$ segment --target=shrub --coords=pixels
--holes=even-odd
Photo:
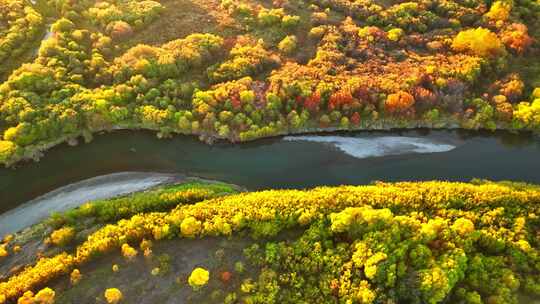
[[[233,48],[230,53],[230,58],[224,62],[208,69],[208,77],[214,82],[220,82],[233,80],[248,76],[252,76],[257,74],[266,68],[275,64],[275,60],[271,58],[270,53],[263,47],[263,41],[259,41],[255,42],[251,41],[239,41]]]
[[[198,234],[199,234],[202,228],[202,223],[195,218],[193,217],[186,217],[181,223],[180,227],[182,235],[189,237],[194,237]]]
[[[451,227],[451,229],[455,231],[459,234],[463,236],[464,236],[474,231],[475,229],[474,223],[470,220],[465,218],[460,218],[455,221],[455,222]]]
[[[195,290],[197,290],[204,286],[208,283],[210,272],[205,269],[199,267],[195,269],[194,269],[190,276],[189,277],[188,282],[191,287]]]
[[[138,254],[137,250],[130,246],[129,244],[125,243],[121,246],[121,251],[123,256],[127,259],[129,260],[133,260],[137,255]]]
[[[0,247],[0,259],[7,257],[9,254],[9,253],[6,248],[7,245],[3,244],[1,244]]]
[[[529,128],[536,129],[540,128],[540,99],[535,99],[532,103],[526,102],[519,103],[513,114],[514,122],[518,128]]]
[[[385,108],[389,113],[396,114],[404,114],[413,108],[414,103],[415,105],[415,100],[413,96],[407,92],[403,91],[398,92],[393,94],[388,95],[385,104]]]
[[[512,5],[511,1],[504,0],[504,1],[498,0],[500,1],[495,1],[492,5],[488,13],[485,14],[486,17],[492,20],[497,21],[505,21],[509,18],[510,12],[512,9]]]
[[[404,31],[400,28],[395,28],[388,31],[388,39],[392,41],[399,41],[404,34]]]
[[[243,104],[252,104],[255,100],[256,97],[254,92],[251,90],[240,91],[240,99]]]
[[[502,42],[509,48],[514,51],[518,54],[522,54],[526,52],[526,50],[533,44],[533,39],[529,35],[527,26],[523,24],[514,23],[503,33],[502,38]]]
[[[282,53],[287,54],[291,54],[295,52],[297,48],[297,38],[294,36],[287,36],[278,44],[278,48]]]
[[[111,38],[115,40],[125,40],[129,38],[133,35],[133,30],[131,26],[126,22],[122,21],[115,21],[108,25],[107,29],[110,34]]]
[[[496,34],[487,29],[479,27],[479,28],[462,31],[455,37],[452,44],[452,48],[457,51],[464,52],[468,52],[481,57],[492,57],[502,53],[504,51],[504,47]]]
[[[536,99],[540,99],[540,86],[539,88],[535,88],[533,91],[532,95],[531,96],[533,100]]]
[[[75,269],[71,272],[70,277],[70,281],[72,285],[74,285],[78,284],[82,277],[81,273],[80,273],[79,269]]]
[[[75,236],[75,229],[71,227],[63,227],[52,232],[50,236],[50,239],[53,244],[59,246],[65,246],[72,242]]]
[[[34,298],[35,298],[35,302],[39,303],[40,304],[53,304],[55,301],[55,293],[52,289],[48,288],[44,288],[37,293]]]
[[[318,40],[322,38],[326,32],[326,28],[323,26],[312,27],[309,33],[309,36],[311,39]]]
[[[0,140],[0,163],[5,163],[12,157],[16,154],[17,150],[17,145],[14,143],[10,141]]]
[[[281,22],[282,27],[286,29],[287,30],[292,30],[296,28],[299,24],[300,22],[300,18],[299,16],[295,16],[287,15],[282,18],[282,24]]]
[[[17,303],[20,304],[54,304],[55,298],[55,293],[52,289],[48,288],[44,288],[34,295],[33,291],[28,291],[23,294],[18,300]]]
[[[104,292],[104,296],[108,304],[116,304],[120,302],[122,300],[123,296],[122,292],[119,289],[115,288],[109,288]]]
[[[74,23],[70,20],[65,18],[62,18],[58,20],[53,24],[52,23],[51,29],[53,32],[64,33],[68,33],[72,31],[75,27]]]

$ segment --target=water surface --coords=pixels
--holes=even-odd
[[[86,179],[106,174],[129,171],[167,173],[175,173],[229,182],[244,186],[252,190],[271,188],[303,188],[321,185],[364,184],[377,180],[391,181],[439,179],[457,181],[468,181],[473,178],[484,178],[494,180],[515,180],[540,183],[540,140],[530,135],[514,135],[506,133],[487,134],[450,131],[422,131],[341,133],[327,136],[315,135],[266,139],[238,145],[221,142],[211,146],[201,143],[194,137],[176,136],[171,139],[157,139],[153,133],[141,131],[119,131],[95,137],[93,143],[70,147],[63,145],[51,149],[39,163],[25,163],[15,169],[0,169],[0,214],[57,188]]]

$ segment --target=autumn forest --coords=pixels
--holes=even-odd
[[[342,304],[540,304],[540,193],[538,163],[540,148],[540,1],[531,0],[0,0],[0,300],[0,304],[173,303],[278,304],[329,303]],[[144,131],[163,144],[142,137]]]

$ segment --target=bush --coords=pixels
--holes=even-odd
[[[286,36],[278,45],[278,49],[284,54],[290,55],[291,54],[295,52],[297,48],[297,38],[294,36]]]
[[[9,253],[6,248],[8,246],[5,244],[1,244],[0,247],[0,259],[7,257],[9,254]]]
[[[200,236],[216,235],[225,224],[229,225],[229,233],[247,229],[258,229],[260,236],[274,236],[288,228],[307,226],[300,238],[291,242],[269,243],[261,254],[258,249],[246,251],[247,257],[264,270],[258,280],[250,283],[250,291],[262,298],[272,297],[273,291],[295,303],[303,301],[315,302],[319,299],[336,299],[331,289],[339,289],[340,280],[349,286],[338,295],[340,300],[356,299],[360,288],[378,301],[437,303],[444,299],[458,303],[461,295],[456,290],[456,286],[490,297],[501,297],[505,303],[517,303],[516,279],[525,282],[534,290],[535,276],[525,269],[536,269],[538,244],[533,242],[536,220],[533,214],[540,195],[540,186],[526,184],[479,182],[474,184],[437,182],[380,184],[361,186],[322,187],[306,191],[292,190],[272,190],[235,195],[206,201],[193,205],[183,205],[172,211],[140,214],[112,225],[107,225],[94,232],[72,255],[65,253],[41,259],[0,283],[0,293],[10,300],[37,286],[41,286],[74,268],[87,263],[100,254],[118,248],[122,240],[139,241],[164,225],[171,226],[171,231],[179,231],[184,218],[196,218],[201,224]],[[195,288],[209,282],[203,269],[200,274],[194,275],[192,281]],[[297,272],[298,280],[283,280],[277,285],[277,278],[287,278],[286,274]],[[418,280],[411,281],[410,273],[418,274]],[[349,268],[355,263],[365,268]],[[280,285],[279,292],[272,286]],[[315,216],[301,216],[308,213]]]
[[[104,296],[108,304],[116,304],[120,302],[122,300],[123,296],[122,292],[119,289],[115,288],[109,288],[104,292]]]
[[[505,21],[509,18],[510,12],[512,9],[512,5],[511,1],[509,1],[503,0],[505,1],[498,0],[500,1],[495,1],[492,5],[488,13],[485,14],[486,17],[492,20],[497,21]]]
[[[133,35],[133,30],[131,26],[126,22],[122,21],[115,21],[113,22],[107,26],[107,30],[110,34],[111,38],[115,40],[125,40],[129,38]]]
[[[71,227],[63,227],[52,232],[50,236],[50,239],[53,244],[59,246],[65,246],[72,242],[75,236],[75,229]]]
[[[182,222],[180,226],[181,231],[182,235],[189,237],[194,237],[198,235],[201,232],[202,228],[202,223],[195,218],[193,217],[186,217]]]
[[[399,41],[404,34],[404,32],[402,29],[398,28],[395,28],[388,31],[388,39],[392,41]]]
[[[16,154],[18,149],[16,144],[10,141],[8,141],[0,140],[0,163],[4,163],[8,162],[10,158],[11,158]]]
[[[133,260],[137,255],[138,254],[137,250],[130,246],[129,244],[125,243],[123,245],[122,243],[121,250],[122,256],[123,256],[128,260]]]
[[[389,113],[394,114],[405,114],[411,110],[415,103],[415,100],[413,96],[407,92],[401,91],[393,94],[388,95],[385,104],[385,108]]]
[[[462,31],[455,37],[452,44],[452,48],[457,51],[464,52],[468,52],[481,57],[493,57],[504,52],[504,47],[496,34],[487,29],[479,27],[479,28]]]
[[[300,21],[300,17],[298,16],[293,16],[287,15],[282,18],[282,22],[281,24],[283,28],[287,30],[292,30],[299,26]]]
[[[210,272],[205,269],[199,267],[195,269],[194,269],[190,276],[189,277],[188,282],[191,287],[195,290],[197,290],[201,288],[207,284],[208,283]]]

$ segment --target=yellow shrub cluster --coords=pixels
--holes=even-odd
[[[122,300],[123,296],[122,292],[119,289],[115,288],[109,288],[104,292],[104,296],[108,304],[116,304],[120,302]]]
[[[339,219],[334,218],[333,229],[338,232],[359,219],[367,223],[383,222],[391,216],[392,212],[408,210],[448,216],[448,210],[458,202],[461,210],[483,210],[487,212],[502,207],[507,208],[524,216],[539,214],[540,188],[536,186],[493,183],[474,184],[442,182],[428,182],[414,183],[405,182],[389,184],[383,183],[374,185],[360,186],[320,187],[308,191],[292,190],[271,190],[233,195],[209,200],[193,205],[181,205],[169,212],[157,212],[137,215],[113,225],[107,225],[94,233],[71,255],[64,253],[51,258],[43,258],[36,264],[0,283],[0,294],[5,294],[8,299],[15,297],[62,274],[68,273],[72,268],[85,263],[98,254],[108,252],[121,247],[123,255],[132,256],[135,250],[125,242],[138,242],[152,237],[155,230],[165,226],[171,227],[171,231],[179,231],[178,236],[209,235],[224,235],[243,228],[256,228],[258,223],[273,222],[278,217],[282,221],[306,224],[318,217],[299,217],[307,210],[313,214],[326,215],[345,210]],[[418,226],[425,234],[436,234],[449,223],[435,219]],[[453,228],[460,233],[466,233],[475,227],[465,218],[455,222]],[[285,228],[281,223],[276,229]],[[456,219],[464,216],[460,212]],[[361,207],[354,209],[345,209],[349,207]]]
[[[71,227],[63,227],[52,232],[50,238],[51,242],[56,245],[59,246],[64,246],[68,244],[74,239],[75,235],[75,229]]]
[[[71,272],[70,277],[70,281],[72,285],[74,285],[78,284],[82,277],[82,276],[79,270],[77,269],[75,269]]]
[[[121,248],[122,255],[126,258],[126,259],[131,260],[136,257],[137,253],[138,254],[137,250],[130,246],[129,244],[125,243],[124,243]]]
[[[503,45],[496,34],[487,29],[479,27],[479,28],[461,31],[454,39],[452,44],[452,48],[457,51],[464,52],[468,52],[481,57],[492,57],[501,53],[504,49]]]
[[[505,21],[509,18],[510,12],[512,8],[512,5],[510,1],[495,1],[491,7],[489,11],[485,16],[492,20],[497,21]]]
[[[196,289],[200,288],[208,283],[210,272],[205,269],[198,267],[199,268],[195,268],[189,277],[188,280],[189,285]]]
[[[10,141],[2,140],[0,140],[0,162],[7,162],[12,155],[16,153],[17,148],[16,144]]]
[[[4,244],[1,244],[0,247],[0,259],[8,256],[9,254],[6,248],[8,246]]]
[[[52,289],[48,288],[44,288],[34,295],[33,291],[28,291],[23,294],[23,296],[18,299],[17,304],[53,304],[55,301],[55,293]]]
[[[475,229],[474,223],[471,220],[463,218],[459,218],[451,227],[452,229],[453,230],[457,232],[461,235],[465,235],[474,231]]]
[[[14,298],[23,294],[24,292],[29,291],[35,287],[63,274],[68,273],[69,269],[74,265],[74,258],[66,253],[62,253],[50,258],[41,258],[33,267],[28,267],[16,275],[11,277],[8,281],[0,283],[0,295],[4,295],[7,299]]]

